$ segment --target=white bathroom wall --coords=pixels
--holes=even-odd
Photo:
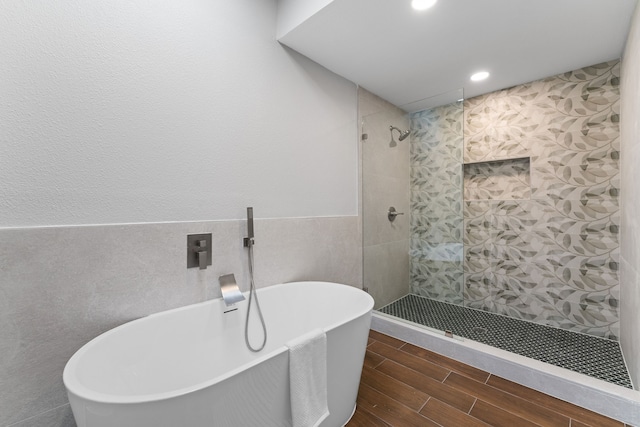
[[[640,163],[640,5],[635,11],[622,62],[621,75],[621,220],[621,263],[620,267],[621,301],[620,313],[621,319],[621,333],[620,342],[633,384],[636,389],[640,389],[640,313],[639,309],[640,305],[640,195],[637,186],[640,181],[640,171],[638,167]]]
[[[360,287],[362,283],[362,262],[357,193],[356,86],[276,42],[276,0],[213,0],[109,2],[80,1],[0,2],[0,385],[0,425],[15,427],[75,426],[62,381],[62,370],[69,357],[83,344],[105,330],[143,315],[219,296],[218,275],[234,272],[243,291],[248,287],[246,250],[241,247],[246,206],[255,206],[256,224],[255,268],[257,287],[295,280],[330,280]],[[186,268],[186,234],[212,232],[213,265],[204,271]]]
[[[59,225],[242,218],[245,206],[254,205],[259,218],[349,215],[357,215],[357,148],[355,144],[356,86],[275,42],[276,1],[122,1],[55,0],[44,2],[0,2],[0,140],[3,144],[0,159],[0,226]]]

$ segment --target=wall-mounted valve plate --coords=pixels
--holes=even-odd
[[[211,252],[212,248],[212,233],[206,233],[204,234],[193,234],[187,236],[187,268],[197,267],[201,269],[206,269],[206,267],[212,265],[212,256]]]

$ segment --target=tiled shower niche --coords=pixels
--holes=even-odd
[[[531,199],[530,157],[522,157],[524,158],[505,159],[464,164],[464,179],[463,184],[464,200],[508,200]]]
[[[412,240],[411,273],[413,293],[439,300],[616,340],[619,335],[619,174],[619,61],[611,61],[473,98],[464,101],[464,111],[456,104],[413,114],[411,120],[413,132],[411,157],[412,211]],[[436,251],[438,255],[427,259],[422,255]],[[427,241],[426,251],[418,245]],[[460,124],[453,122],[462,113]]]

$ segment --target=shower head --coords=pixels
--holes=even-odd
[[[392,141],[393,139],[393,130],[397,130],[398,131],[400,135],[399,137],[399,141],[402,141],[407,138],[410,134],[410,130],[407,130],[403,131],[398,128],[394,126],[390,126],[390,130],[392,134]]]

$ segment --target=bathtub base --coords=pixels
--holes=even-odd
[[[357,404],[355,405],[354,406],[351,415],[350,415],[348,420],[341,426],[344,427],[348,424],[355,413],[355,412],[357,408]]]

